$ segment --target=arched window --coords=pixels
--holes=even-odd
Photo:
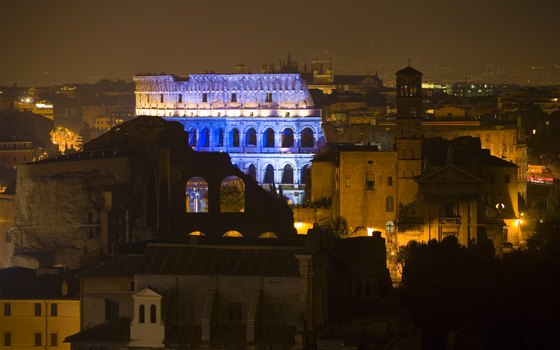
[[[282,132],[282,136],[281,147],[285,148],[288,147],[294,147],[294,134],[292,129],[290,128],[285,128]]]
[[[208,184],[204,178],[198,177],[193,177],[187,181],[185,190],[186,200],[186,212],[191,213],[201,213],[208,212]]]
[[[240,137],[239,130],[236,128],[234,128],[230,131],[229,136],[230,146],[233,147],[239,147],[240,145]]]
[[[197,131],[195,128],[191,128],[188,132],[188,144],[191,146],[197,146]]]
[[[263,179],[263,183],[266,184],[273,184],[274,182],[274,167],[270,164],[268,165],[267,165],[265,169],[265,173]]]
[[[231,231],[227,231],[223,236],[224,237],[229,237],[242,238],[243,236],[240,232],[233,230],[229,230]]]
[[[294,180],[294,173],[293,168],[290,164],[286,164],[283,169],[281,183],[284,184],[293,184]]]
[[[263,147],[268,148],[273,148],[275,147],[275,143],[274,139],[275,135],[274,131],[272,128],[268,128],[264,131],[263,136]]]
[[[256,182],[257,173],[256,175],[256,168],[254,164],[250,164],[247,169],[247,174],[253,178]]]
[[[246,146],[256,146],[257,144],[257,136],[256,132],[254,128],[249,128],[246,132],[245,138],[245,142]]]
[[[210,143],[210,132],[208,128],[203,128],[200,133],[199,137],[198,144],[200,147],[209,147]]]
[[[190,236],[205,236],[205,234],[203,232],[199,231],[194,231],[188,234]]]
[[[220,208],[221,212],[244,212],[245,206],[245,188],[243,180],[236,176],[228,176],[222,181],[220,191]]]
[[[145,307],[142,303],[139,307],[139,323],[144,323],[145,321]]]
[[[271,232],[265,232],[260,235],[259,234],[259,238],[278,238],[278,237],[275,233]]]
[[[156,305],[152,304],[150,307],[150,323],[156,323],[156,317],[157,319],[156,312]]]
[[[300,146],[306,148],[310,148],[314,147],[315,143],[313,131],[311,128],[304,128],[301,133],[301,142]]]
[[[394,210],[394,200],[392,196],[387,196],[386,199],[386,211],[389,212],[393,212]]]
[[[215,134],[216,138],[216,146],[224,146],[224,132],[222,128],[219,128],[216,132]]]
[[[309,164],[306,165],[301,168],[301,172],[300,183],[306,185],[306,186],[310,185],[310,178],[311,180],[310,173],[311,169]]]

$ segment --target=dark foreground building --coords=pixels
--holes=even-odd
[[[17,176],[16,215],[17,226],[10,230],[9,239],[13,252],[12,265],[33,267],[65,264],[77,267],[100,256],[113,253],[120,244],[154,240],[179,242],[188,240],[189,235],[231,236],[256,238],[260,236],[285,237],[295,235],[292,212],[287,205],[260,187],[253,179],[236,168],[225,153],[195,153],[188,145],[186,135],[181,124],[152,117],[140,117],[116,127],[85,145],[84,151],[20,166]]]

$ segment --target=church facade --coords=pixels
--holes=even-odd
[[[134,77],[136,88],[136,115],[157,116],[180,122],[188,134],[188,143],[195,151],[226,152],[230,155],[232,163],[266,188],[272,187],[282,189],[282,193],[293,203],[301,203],[313,156],[326,142],[321,126],[321,111],[315,107],[307,86],[299,74],[191,74],[186,80],[170,75],[138,75]]]

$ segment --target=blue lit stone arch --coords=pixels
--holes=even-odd
[[[236,127],[233,127],[228,130],[227,137],[227,143],[228,147],[240,147],[241,145],[241,133],[240,129]],[[235,136],[235,133],[237,133],[237,136]]]
[[[200,147],[210,147],[211,145],[211,132],[209,127],[204,126],[200,129],[197,141],[197,146]]]
[[[292,184],[296,183],[296,173],[298,169],[297,168],[294,163],[290,162],[284,162],[282,166],[279,168],[282,172],[280,183],[285,184]]]
[[[246,128],[244,133],[245,137],[244,144],[246,146],[258,146],[258,135],[257,128],[253,127],[254,126],[250,126]]]
[[[300,147],[305,148],[312,148],[316,147],[317,141],[317,139],[315,131],[310,127],[302,127],[300,134]]]
[[[265,184],[272,184],[276,182],[275,175],[276,170],[273,164],[269,163],[263,166],[263,174],[262,183]]]
[[[283,148],[291,148],[295,146],[295,132],[293,127],[285,125],[281,127],[280,135],[281,135],[280,143],[280,147]]]
[[[220,126],[220,127],[215,128],[214,131],[213,145],[217,147],[221,147],[225,146],[225,133],[224,128]]]
[[[276,142],[276,133],[275,128],[271,126],[272,127],[265,127],[262,132],[262,147],[265,148],[275,148],[277,147]]]
[[[256,165],[252,163],[248,163],[245,169],[245,173],[255,180],[256,182],[258,174]]]
[[[198,137],[198,131],[195,127],[191,127],[187,130],[188,140],[188,144],[193,147],[199,146],[198,145],[197,139]]]

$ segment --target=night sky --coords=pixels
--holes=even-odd
[[[234,64],[245,64],[254,72],[260,71],[261,65],[286,59],[288,51],[301,67],[313,59],[333,59],[337,73],[361,74],[378,72],[385,80],[392,79],[394,71],[412,61],[412,65],[423,71],[427,80],[478,78],[487,74],[487,79],[517,82],[551,83],[550,79],[560,76],[560,48],[556,39],[560,29],[560,0],[387,0],[273,1],[255,0],[239,1],[145,0],[109,1],[1,0],[0,5],[0,84],[39,85],[58,84],[66,82],[93,82],[103,78],[128,78],[139,72],[185,74],[206,71],[232,72]],[[497,71],[502,75],[492,76]]]

